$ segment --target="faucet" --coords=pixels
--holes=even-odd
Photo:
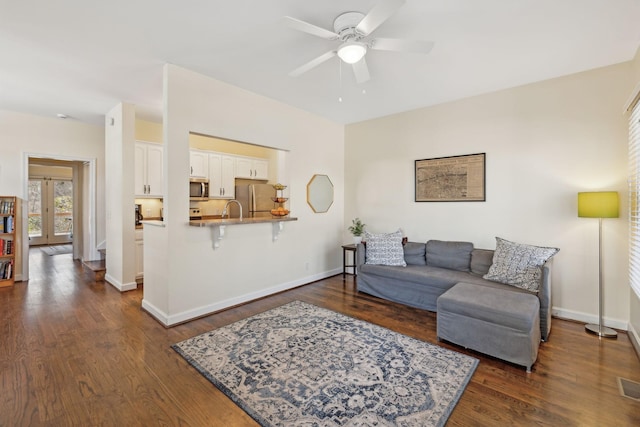
[[[223,209],[221,217],[224,218],[225,215],[229,215],[227,209],[230,204],[235,202],[238,205],[240,212],[239,218],[241,222],[243,218],[242,207],[242,206],[238,200],[232,199],[234,200],[229,200],[225,205]]]

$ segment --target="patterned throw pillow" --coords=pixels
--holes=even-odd
[[[496,237],[496,248],[493,258],[493,262],[487,274],[483,276],[484,279],[499,282],[534,292],[538,292],[542,275],[541,266],[559,251],[559,248],[541,247],[516,243]]]
[[[404,253],[402,243],[402,230],[396,232],[383,234],[372,234],[365,231],[364,235],[366,242],[366,264],[371,264],[395,266],[407,266],[404,257]]]

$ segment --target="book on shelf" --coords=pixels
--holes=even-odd
[[[0,255],[9,255],[13,254],[13,242],[12,240],[4,239],[0,239]]]
[[[7,215],[12,215],[14,210],[14,202],[12,201],[4,201],[0,202],[0,214]]]
[[[13,260],[2,260],[4,261],[0,261],[0,280],[4,280],[12,278]]]
[[[2,217],[2,221],[0,221],[0,233],[13,233],[14,221],[12,216]]]

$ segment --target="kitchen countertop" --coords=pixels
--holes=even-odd
[[[157,223],[162,223],[162,219],[159,217],[149,217],[144,219],[143,219],[141,223],[140,224],[135,226],[135,230],[143,229],[144,222],[145,223],[155,225],[157,225]]]
[[[158,227],[165,227],[165,225],[164,221],[156,220],[143,220],[142,223],[143,226],[146,225]]]
[[[190,220],[188,225],[197,227],[214,226],[239,225],[261,223],[270,223],[290,221],[297,221],[298,218],[287,216],[280,217],[272,216],[265,216],[263,217],[246,217],[241,219],[237,218],[206,218],[199,220]]]

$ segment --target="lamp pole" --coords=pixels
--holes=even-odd
[[[597,335],[600,337],[613,338],[617,337],[617,332],[614,330],[603,325],[603,276],[602,245],[602,230],[603,218],[599,218],[599,309],[598,314],[599,322],[597,325],[593,324],[589,324],[585,325],[585,329],[589,332]]]

